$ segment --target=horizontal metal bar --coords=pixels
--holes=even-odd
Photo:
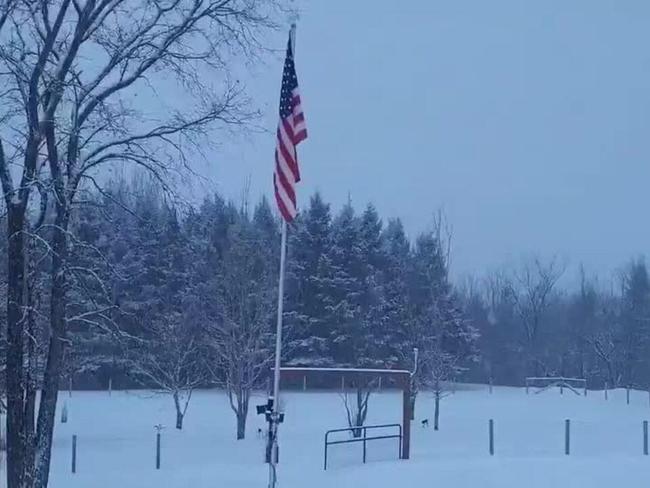
[[[280,372],[318,372],[349,373],[349,374],[362,373],[396,375],[403,375],[410,374],[410,371],[406,370],[384,369],[349,368],[329,368],[307,367],[281,367]]]
[[[585,382],[586,382],[586,379],[582,378],[578,378],[556,377],[526,377],[526,381],[548,380],[563,381]]]
[[[360,430],[365,430],[382,428],[397,427],[401,429],[401,424],[383,424],[379,425],[375,425],[363,426],[344,428],[338,429],[334,429],[326,431],[326,435],[330,433],[345,432]]]
[[[363,437],[351,439],[342,440],[334,441],[328,441],[326,445],[333,445],[349,443],[361,442],[373,440],[386,439],[400,438],[401,440],[402,435],[387,435],[385,436]]]

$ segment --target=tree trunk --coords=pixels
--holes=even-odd
[[[435,396],[434,419],[434,430],[437,431],[439,430],[439,422],[440,400],[441,393],[440,388],[440,381],[436,378],[435,385]]]
[[[68,227],[68,218],[64,198],[59,198],[57,202],[57,213],[52,241],[52,263],[51,274],[52,278],[50,304],[50,338],[46,365],[40,399],[37,429],[36,472],[34,488],[47,488],[49,476],[52,440],[59,383],[61,378],[66,330],[65,308],[66,304],[66,262],[68,253],[66,232]]]
[[[246,424],[246,416],[242,411],[238,410],[236,417],[237,417],[237,440],[241,440],[245,438]]]
[[[23,285],[25,266],[24,227],[25,221],[24,208],[17,203],[8,207],[7,230],[8,247],[7,314],[7,345],[6,368],[7,410],[6,428],[7,436],[7,488],[23,488],[23,482],[26,451],[26,445],[23,433],[23,426],[25,421],[24,400],[25,396],[24,383],[24,323],[22,319]]]
[[[237,440],[245,439],[246,426],[248,410],[249,401],[250,397],[250,390],[245,389],[241,389],[240,394],[237,399],[237,410],[236,414],[237,420]]]
[[[174,391],[173,396],[176,412],[176,429],[182,430],[183,424],[184,414],[181,407],[179,393]]]

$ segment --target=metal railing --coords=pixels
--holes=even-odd
[[[399,424],[383,424],[379,425],[371,425],[329,430],[325,433],[324,448],[324,470],[327,470],[328,456],[328,447],[332,445],[354,443],[363,443],[362,461],[366,464],[367,450],[367,442],[370,441],[384,439],[399,439],[398,452],[398,458],[402,459],[402,426]],[[349,439],[329,441],[330,434],[344,432],[357,432],[361,430],[361,436]],[[398,434],[377,435],[368,437],[367,430],[384,429],[389,428],[397,428]]]

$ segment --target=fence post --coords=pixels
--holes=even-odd
[[[489,393],[492,394],[493,392],[493,381],[491,377],[489,379]]]
[[[608,400],[608,384],[609,383],[605,382],[605,387],[604,392],[605,396],[605,400]]]
[[[365,465],[366,461],[367,447],[366,443],[367,431],[367,430],[364,426],[363,431],[363,462]]]
[[[494,423],[493,419],[489,419],[489,452],[492,457],[494,454]]]
[[[647,456],[649,451],[648,450],[648,421],[644,419],[643,424],[643,454]]]
[[[382,376],[379,376],[378,381],[378,390],[381,391],[382,387]]]
[[[345,392],[345,378],[342,374],[341,379],[341,391]]]
[[[112,377],[109,377],[108,384],[108,390],[109,396],[112,396]]]
[[[628,406],[630,403],[630,388],[631,387],[627,386],[626,391],[626,402]]]
[[[303,377],[303,391],[306,391],[307,389],[307,378],[306,373]]]
[[[560,394],[563,395],[563,391],[564,383],[562,382],[560,382]]]
[[[158,470],[160,469],[161,459],[161,434],[159,430],[156,435],[156,469]]]
[[[72,458],[71,469],[73,474],[77,473],[76,472],[76,462],[77,442],[77,435],[73,435],[72,438]]]
[[[570,453],[570,419],[566,419],[565,422],[565,455],[569,455]]]

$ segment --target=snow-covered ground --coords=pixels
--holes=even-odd
[[[590,391],[586,399],[566,391],[561,396],[557,390],[527,395],[523,389],[495,388],[491,396],[486,386],[468,386],[443,400],[440,432],[420,427],[420,419],[432,416],[432,395],[423,392],[418,400],[416,420],[412,429],[412,460],[398,462],[396,441],[383,440],[368,445],[368,464],[361,465],[361,444],[331,446],[330,469],[322,471],[324,430],[346,426],[340,394],[333,392],[292,392],[285,395],[287,421],[281,426],[280,486],[284,488],[367,487],[379,488],[447,486],[452,487],[537,488],[559,487],[626,488],[647,486],[650,473],[650,456],[642,456],[642,420],[650,419],[650,406],[647,392],[632,392],[631,405],[626,405],[624,390],[610,392],[606,402],[603,393]],[[264,441],[257,436],[257,427],[264,427],[263,419],[256,416],[252,405],[246,441],[235,441],[235,421],[223,393],[203,390],[192,399],[183,432],[173,428],[174,414],[171,398],[139,392],[74,392],[72,398],[63,397],[69,404],[69,423],[56,425],[51,484],[52,488],[241,488],[266,487],[267,467],[262,462]],[[401,394],[385,391],[370,398],[369,423],[400,422]],[[155,424],[165,424],[162,440],[162,470],[155,471]],[[488,418],[495,420],[495,457],[488,455]],[[571,456],[564,456],[564,419],[571,419]],[[77,474],[70,474],[72,434],[78,435]]]

